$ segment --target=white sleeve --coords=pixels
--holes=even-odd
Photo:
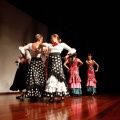
[[[62,43],[65,50],[69,51],[68,52],[67,54],[72,54],[76,53],[76,49],[75,48],[71,48],[71,47],[64,43]]]
[[[30,43],[25,46],[20,46],[19,49],[23,55],[24,53],[25,55],[25,50],[26,50],[30,49],[31,43]]]
[[[43,43],[41,44],[48,46],[52,44],[49,43]]]

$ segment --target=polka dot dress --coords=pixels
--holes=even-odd
[[[49,76],[48,77],[50,77],[51,75],[55,75],[53,76],[57,77],[58,81],[62,81],[61,82],[66,80],[64,73],[63,68],[62,62],[60,54],[55,53],[51,53],[49,57],[49,65],[48,63],[49,67],[48,65],[49,69],[48,67],[49,72]]]
[[[58,96],[64,96],[69,94],[68,90],[67,89],[66,79],[64,74],[62,62],[61,58],[60,53],[50,53],[49,55],[48,70],[48,80],[51,76],[55,76],[55,77],[58,82],[56,83],[56,81],[54,81],[51,79],[50,78],[50,82],[46,84],[46,89],[49,87],[50,88],[48,89],[53,89],[55,90],[52,92],[45,92],[44,95],[45,96],[49,97]],[[52,84],[50,83],[55,84],[57,85],[55,86],[57,87],[53,88],[50,84]],[[65,88],[62,92],[62,90],[58,91],[59,88],[59,86],[61,90],[62,86]],[[45,91],[49,91],[50,90],[46,90]],[[68,93],[65,92],[67,91]],[[53,83],[51,82],[55,82]],[[50,87],[51,86],[51,88]]]
[[[44,69],[42,65],[42,61],[41,58],[32,58],[31,61],[27,76],[27,82],[28,82],[27,86],[26,93],[25,97],[29,98],[31,97],[35,97],[40,98],[44,89],[46,80],[46,77]]]

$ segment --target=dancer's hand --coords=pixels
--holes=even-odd
[[[48,49],[47,45],[44,49],[44,54],[47,54],[48,53]]]
[[[16,63],[18,63],[17,59],[15,62]]]

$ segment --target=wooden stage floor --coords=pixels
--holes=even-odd
[[[20,101],[16,99],[17,94],[7,94],[5,95],[0,95],[0,120],[120,120],[120,95],[114,94],[97,94],[93,96],[88,95],[84,95],[77,97],[66,97],[64,101],[63,102],[55,103],[48,103],[41,101],[43,100],[38,100],[37,102],[31,103],[28,98],[25,98],[24,101]]]

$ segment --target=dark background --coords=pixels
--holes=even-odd
[[[120,27],[120,6],[119,1],[113,0],[6,0],[10,3],[34,18],[39,20],[42,23],[48,26],[48,40],[50,39],[50,35],[54,33],[58,33],[62,40],[62,41],[68,44],[68,45],[77,49],[78,56],[84,63],[87,58],[87,53],[92,53],[93,55],[93,59],[100,65],[100,69],[99,70],[96,74],[96,78],[98,82],[97,85],[97,89],[98,93],[104,92],[115,93],[119,93],[120,91],[120,70],[119,63],[120,65],[119,56],[120,49],[119,51]],[[85,63],[80,69],[80,75],[82,80],[83,92],[87,91],[86,90],[85,86],[86,82],[86,68]],[[66,53],[66,51],[65,50],[62,54],[63,57]]]

